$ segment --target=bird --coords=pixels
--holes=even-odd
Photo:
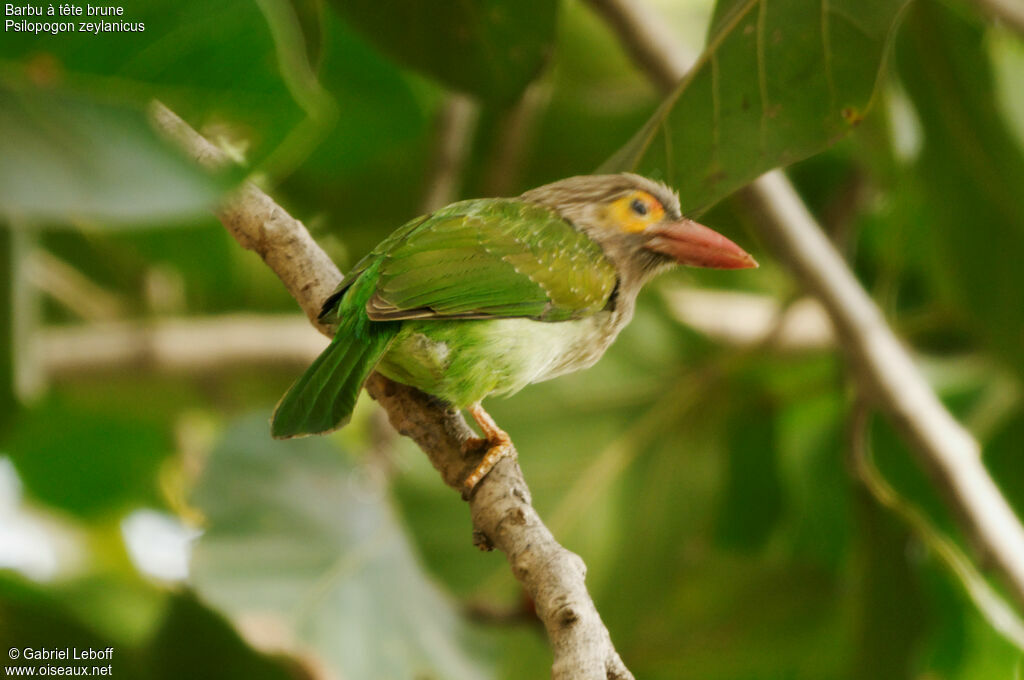
[[[727,237],[682,215],[678,194],[663,183],[633,173],[573,176],[526,191],[516,198],[465,199],[414,219],[397,229],[354,266],[323,304],[318,320],[334,329],[333,340],[279,401],[271,419],[271,435],[280,439],[331,432],[347,424],[364,383],[374,370],[394,381],[412,386],[473,417],[485,437],[466,444],[485,448],[480,464],[464,479],[464,491],[471,492],[500,459],[514,451],[510,438],[480,404],[489,395],[511,395],[528,385],[593,366],[632,317],[638,293],[656,275],[676,265],[725,269],[757,268],[756,260]]]

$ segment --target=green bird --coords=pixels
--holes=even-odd
[[[488,449],[479,467],[464,482],[471,491],[497,461],[511,450],[510,440],[480,405],[489,394],[512,394],[531,384],[594,365],[632,317],[638,290],[656,274],[676,264],[727,269],[757,267],[753,258],[729,239],[682,216],[678,196],[665,185],[634,174],[575,176],[533,189],[516,198],[475,199],[458,202],[406,223],[357,263],[323,305],[320,320],[336,328],[333,341],[281,399],[272,418],[272,435],[281,438],[330,432],[347,424],[362,386],[373,370],[439,398],[456,409],[467,409],[483,431]]]

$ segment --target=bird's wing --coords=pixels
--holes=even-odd
[[[414,227],[401,229],[376,249],[368,268],[377,271],[376,289],[365,305],[368,316],[374,321],[432,318],[530,317],[548,322],[585,317],[604,309],[617,283],[616,271],[598,244],[544,206],[511,199],[489,199],[459,202],[420,220]]]

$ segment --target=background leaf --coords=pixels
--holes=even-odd
[[[52,399],[33,407],[19,423],[6,443],[19,474],[31,494],[52,506],[87,517],[102,517],[139,504],[161,504],[156,475],[160,465],[171,449],[168,433],[151,419],[132,418],[129,414],[107,412],[93,405],[84,406]]]
[[[325,439],[311,438],[280,442],[268,439],[266,417],[260,414],[234,426],[212,455],[193,500],[207,518],[208,528],[196,547],[193,565],[195,585],[204,598],[239,620],[264,618],[298,634],[303,647],[311,648],[327,665],[346,677],[430,677],[460,679],[486,677],[483,665],[455,643],[468,636],[450,602],[422,573],[391,510],[380,492]]]
[[[384,3],[367,0],[334,0],[331,5],[378,47],[406,65],[436,78],[449,87],[488,99],[509,103],[538,75],[548,56],[554,36],[556,4],[553,0],[441,0],[424,4],[415,0],[394,0]]]
[[[984,340],[1000,357],[1024,376],[1024,296],[1021,304],[1008,304],[1005,295],[1016,296],[1024,287],[1024,206],[1018,189],[1024,185],[1024,150],[998,110],[991,63],[985,47],[986,36],[983,25],[937,3],[918,3],[909,14],[906,30],[898,44],[900,75],[921,125],[924,143],[914,169],[920,192],[920,212],[910,225],[926,232],[933,246],[930,272],[940,293],[968,320],[974,333]]]
[[[207,211],[227,187],[226,179],[211,177],[156,135],[143,112],[132,107],[109,104],[79,96],[29,89],[8,89],[0,86],[0,211],[27,220],[61,222],[80,220],[102,220],[105,224],[177,221]]]

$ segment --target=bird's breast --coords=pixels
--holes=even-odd
[[[621,310],[608,310],[580,319],[557,322],[544,322],[523,318],[449,321],[431,320],[407,321],[377,369],[385,375],[439,397],[459,407],[464,407],[491,394],[511,394],[532,383],[549,379],[591,366],[600,358],[629,319]]]
[[[532,382],[537,382],[552,378],[589,367],[597,362],[614,340],[624,323],[620,323],[615,313],[609,311],[605,311],[582,319],[542,325],[550,328],[538,329],[544,340],[550,341],[548,362]]]

